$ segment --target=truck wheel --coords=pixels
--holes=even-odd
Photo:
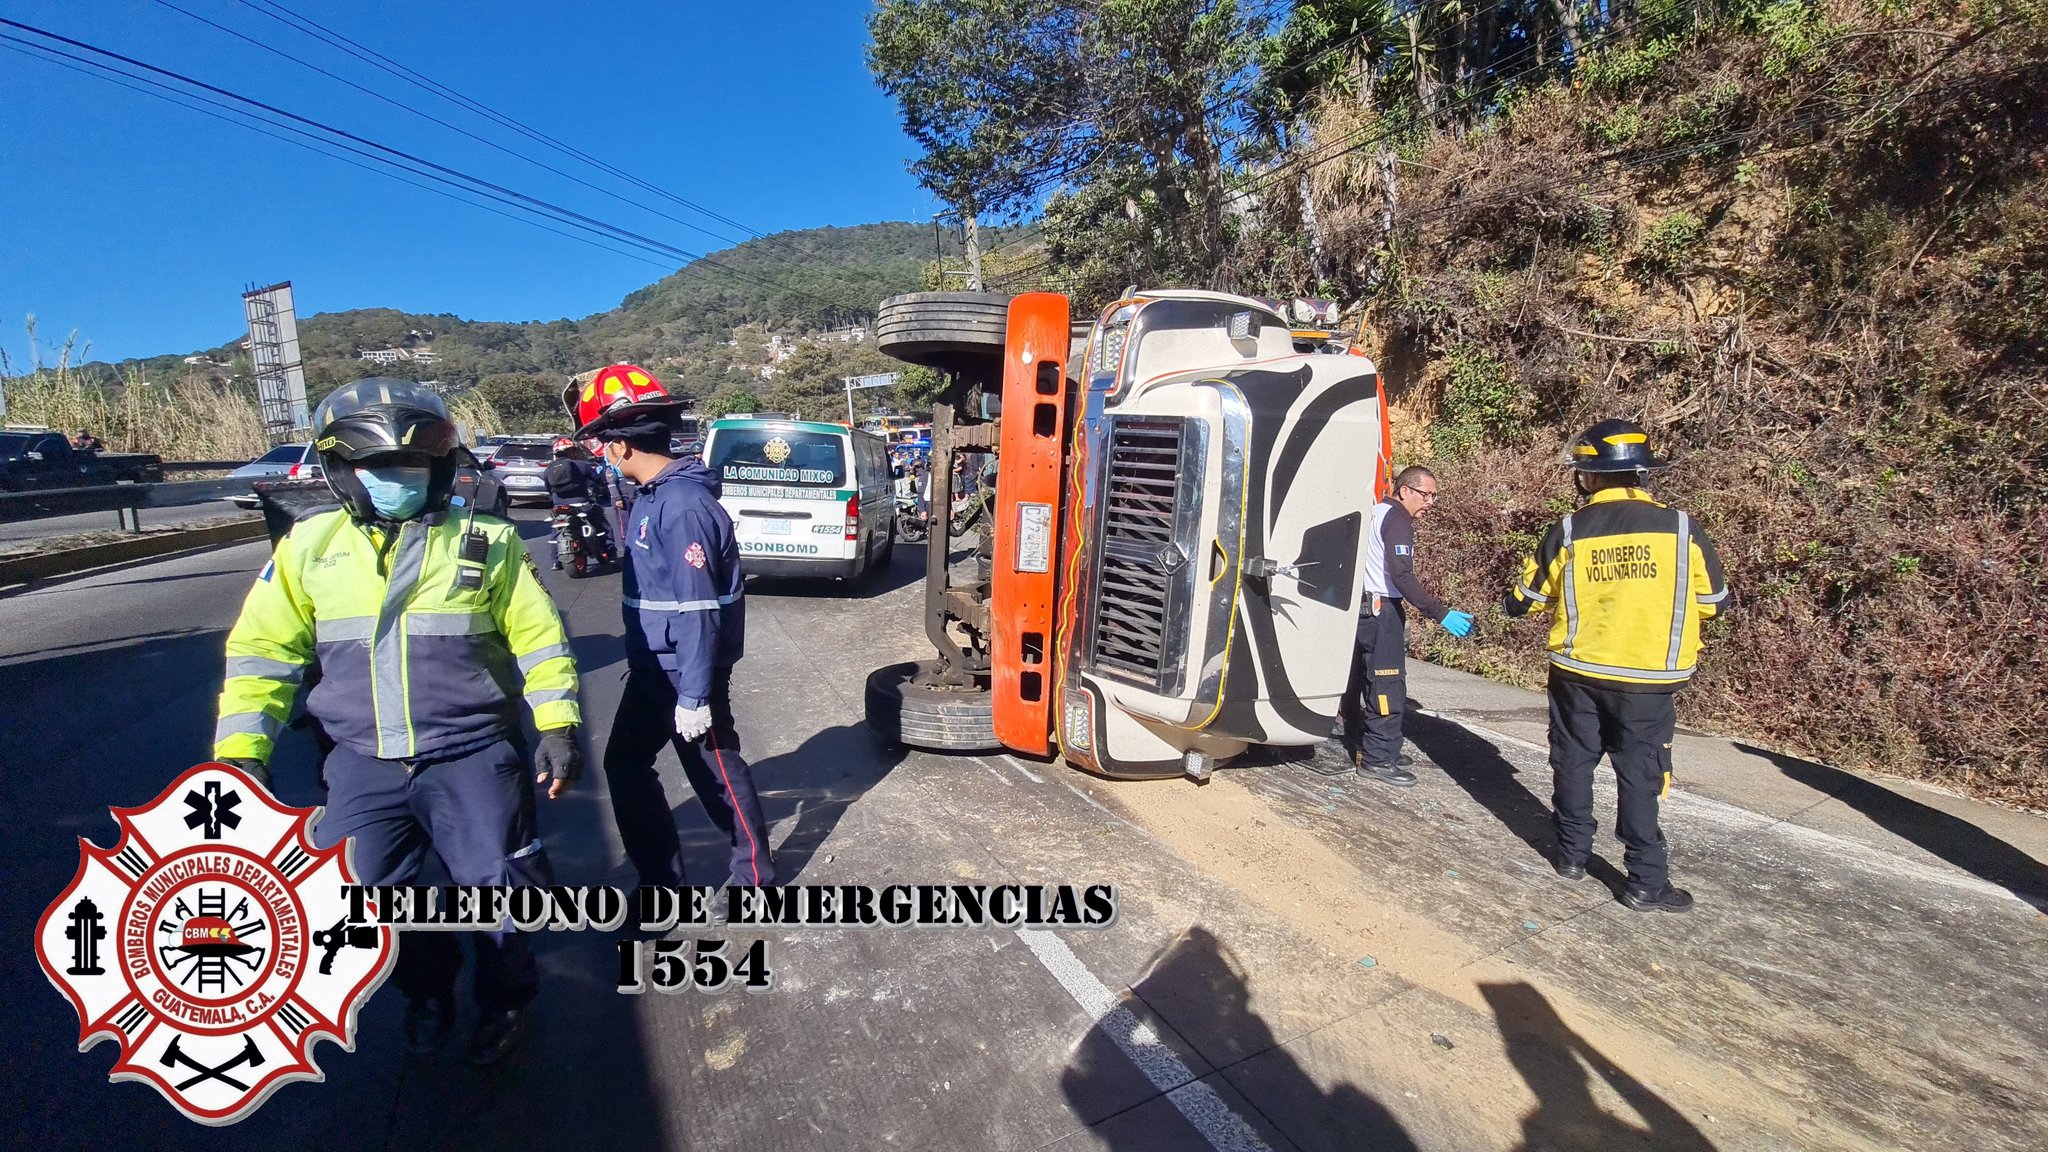
[[[1009,295],[990,293],[954,292],[928,292],[897,295],[881,302],[874,327],[877,349],[894,359],[966,375],[978,381],[990,375],[1000,381],[1001,361],[1005,348]]]
[[[976,752],[1002,748],[993,730],[992,696],[984,689],[918,685],[912,679],[920,672],[936,666],[934,662],[905,662],[876,669],[867,679],[865,697],[867,725],[883,740],[910,747],[941,752]]]

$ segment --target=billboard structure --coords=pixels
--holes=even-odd
[[[249,290],[242,295],[249,327],[249,344],[265,433],[272,444],[291,442],[310,436],[310,418],[297,332],[291,283],[287,282]]]

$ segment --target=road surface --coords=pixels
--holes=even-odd
[[[137,804],[207,753],[224,635],[266,549],[254,543],[110,571],[0,600],[0,929],[16,965],[0,989],[6,1142],[21,1148],[484,1149],[1484,1149],[2040,1148],[2048,1144],[2046,917],[1996,880],[1896,842],[1692,792],[1675,793],[1666,815],[1681,877],[1702,901],[1690,918],[1626,912],[1594,878],[1573,886],[1551,876],[1541,854],[1547,774],[1510,708],[1449,720],[1466,688],[1420,669],[1411,736],[1429,758],[1419,787],[1398,792],[1317,773],[1333,756],[1225,771],[1212,783],[1115,784],[1017,756],[941,757],[879,746],[860,723],[862,680],[872,666],[920,655],[918,557],[900,551],[885,577],[857,589],[752,583],[746,659],[735,676],[735,707],[785,871],[798,883],[1060,882],[1116,884],[1122,904],[1116,925],[1097,931],[811,930],[770,935],[779,987],[764,995],[617,996],[613,940],[588,933],[536,936],[546,980],[533,1033],[505,1065],[487,1072],[402,1054],[395,989],[383,989],[364,1013],[356,1052],[320,1048],[326,1083],[288,1085],[243,1124],[217,1131],[185,1122],[146,1086],[105,1082],[112,1047],[76,1053],[74,1016],[27,958],[33,922],[72,874],[77,836],[111,843],[110,804]],[[575,637],[593,765],[619,693],[622,651],[615,576],[573,581],[548,577]],[[562,882],[631,884],[597,771],[541,817]],[[724,851],[667,753],[663,760],[694,881],[716,881]],[[311,748],[294,733],[276,762],[282,800],[319,803]]]

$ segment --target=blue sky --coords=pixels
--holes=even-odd
[[[0,117],[7,157],[0,183],[0,343],[20,370],[28,353],[22,318],[34,312],[46,350],[75,328],[95,360],[191,351],[240,336],[240,293],[248,284],[292,280],[301,313],[379,306],[497,320],[576,318],[607,309],[664,270],[541,231],[68,70],[0,49]],[[914,148],[863,66],[865,5],[849,0],[755,4],[684,0],[626,5],[454,0],[279,0],[293,10],[518,120],[758,231],[929,217],[939,206],[904,171]],[[8,0],[0,15],[184,73],[702,254],[746,236],[628,186],[619,191],[732,238],[713,238],[557,177],[247,44],[151,0]],[[262,16],[239,0],[170,0],[181,7],[609,188],[616,181],[513,135]]]

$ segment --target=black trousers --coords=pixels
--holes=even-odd
[[[537,831],[529,756],[508,739],[450,759],[405,762],[376,759],[336,745],[323,763],[329,799],[314,838],[323,849],[354,837],[353,860],[361,885],[404,885],[418,883],[429,851],[439,856],[456,885],[550,885],[554,877]],[[510,931],[472,933],[425,931],[404,933],[393,979],[409,1001],[450,999],[462,964],[461,937],[471,937],[478,956],[473,992],[479,1008],[490,1011],[520,1008],[533,999],[540,979],[531,949],[523,933]]]
[[[1561,861],[1583,865],[1592,854],[1597,825],[1593,812],[1593,774],[1604,752],[1616,771],[1619,795],[1616,831],[1624,846],[1624,857],[1631,887],[1656,892],[1669,885],[1668,848],[1659,824],[1659,802],[1669,783],[1675,723],[1675,697],[1669,693],[1628,692],[1596,687],[1552,672],[1548,685],[1550,762],[1554,779],[1553,806]]]
[[[1365,612],[1361,614],[1348,682],[1338,706],[1345,748],[1358,753],[1367,764],[1395,765],[1401,752],[1403,715],[1405,708],[1405,608],[1402,599],[1380,599],[1380,612],[1372,613],[1369,593]]]
[[[741,754],[730,703],[730,667],[716,668],[709,697],[713,727],[699,739],[685,742],[674,730],[677,696],[667,674],[657,667],[631,667],[605,752],[604,767],[617,827],[642,884],[680,885],[683,875],[679,838],[671,807],[654,765],[662,746],[673,745],[685,774],[712,822],[731,839],[730,883],[742,886],[769,886],[777,883],[767,830],[749,766]]]

